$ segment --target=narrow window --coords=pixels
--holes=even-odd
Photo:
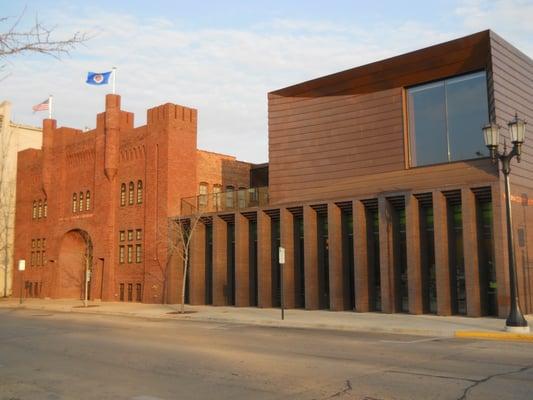
[[[137,283],[136,286],[136,301],[138,302],[142,302],[142,287],[141,283]]]
[[[137,204],[142,204],[143,200],[143,185],[142,180],[138,180],[137,185]]]
[[[128,285],[128,302],[131,302],[133,299],[133,285],[134,284],[130,283]]]
[[[127,250],[127,261],[128,263],[132,263],[133,261],[133,245],[128,245]]]
[[[120,301],[124,301],[124,283],[120,283],[120,293],[119,297]]]
[[[128,230],[128,241],[134,240],[133,239],[133,230]]]
[[[38,218],[39,220],[42,216],[42,202],[43,201],[39,200],[38,205]]]
[[[125,257],[125,247],[124,245],[120,245],[119,248],[119,263],[122,264],[124,263]]]
[[[120,200],[120,204],[121,206],[125,206],[126,204],[126,184],[124,183],[121,184]]]
[[[35,252],[37,253],[36,258],[36,265],[38,266],[42,265],[41,256],[41,252],[39,251]]]
[[[136,244],[136,256],[135,254],[136,259],[136,263],[141,263],[142,261],[142,245],[140,244]]]
[[[42,265],[45,265],[46,263],[46,251],[43,250],[42,253]]]
[[[222,189],[221,185],[214,185],[213,188],[213,194],[216,210],[220,210],[221,208],[221,195]]]
[[[206,207],[208,203],[208,184],[204,182],[201,182],[199,186],[199,190],[198,205],[200,209],[202,209]]]
[[[79,195],[79,210],[80,212],[84,211],[84,206],[83,201],[84,197],[83,192],[80,192]]]
[[[90,191],[87,191],[86,194],[86,211],[90,210],[91,205],[90,201],[91,203],[91,198]]]
[[[129,205],[133,205],[134,203],[134,183],[132,182],[129,183],[129,188],[128,203]]]
[[[41,241],[42,240],[38,239],[36,241],[37,248],[40,248]]]
[[[31,244],[32,249],[36,247],[36,240],[34,239],[32,239],[32,246]]]
[[[238,194],[238,203],[239,208],[246,208],[246,188],[244,187],[239,187]]]
[[[37,202],[35,201],[33,201],[33,207],[32,214],[32,218],[35,219],[37,218]]]
[[[47,216],[47,201],[45,198],[43,205],[43,217],[46,218]]]
[[[125,240],[125,230],[124,232],[123,230],[119,232],[119,239],[121,242]]]
[[[136,240],[141,240],[142,238],[142,229],[136,229]]]
[[[232,186],[227,186],[226,189],[226,208],[233,208],[234,198],[234,187]]]
[[[77,195],[75,192],[72,197],[72,212],[75,213],[77,212]]]
[[[46,248],[46,240],[44,237],[42,240],[42,247],[43,249]]]

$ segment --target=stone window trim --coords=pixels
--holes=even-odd
[[[135,251],[135,262],[137,263],[141,263],[142,261],[142,245],[140,244],[136,244]]]
[[[91,194],[89,190],[86,191],[85,200],[85,210],[88,211],[90,210],[91,206]]]
[[[119,262],[120,264],[124,264],[125,260],[125,247],[124,245],[120,245],[119,248]]]
[[[127,261],[129,264],[133,263],[133,245],[127,245]]]
[[[121,206],[125,206],[126,204],[126,184],[124,183],[121,184],[120,195],[120,204]]]
[[[143,202],[143,184],[142,180],[138,180],[137,183],[137,204],[142,204]]]
[[[77,193],[73,193],[72,198],[72,212],[75,213],[77,212],[77,208],[78,204],[77,199]]]
[[[135,186],[132,180],[131,182],[130,180],[129,184],[128,201],[128,205],[133,205],[134,203],[134,196]]]

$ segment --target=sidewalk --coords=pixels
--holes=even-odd
[[[89,307],[84,308],[82,301],[25,299],[21,306],[18,299],[0,299],[0,308],[20,308],[53,312],[69,312],[127,316],[133,317],[175,319],[265,326],[337,330],[342,331],[395,333],[439,337],[463,337],[489,339],[500,339],[533,341],[533,334],[525,335],[514,335],[503,332],[504,320],[493,318],[472,318],[455,316],[445,317],[425,315],[339,312],[321,311],[285,310],[285,320],[281,321],[280,309],[242,308],[232,307],[192,306],[186,305],[185,309],[187,313],[183,315],[175,313],[179,306],[175,305],[148,304],[115,302],[89,302]],[[533,326],[533,316],[529,315],[528,319]]]

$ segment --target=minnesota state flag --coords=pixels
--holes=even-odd
[[[103,85],[108,84],[109,79],[112,73],[112,71],[108,71],[108,72],[99,73],[93,72],[88,72],[86,83],[88,84],[95,85]]]

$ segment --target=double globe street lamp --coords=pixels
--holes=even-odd
[[[518,162],[520,162],[521,150],[525,135],[526,122],[515,115],[514,119],[508,123],[508,128],[513,146],[508,153],[506,141],[504,141],[503,154],[499,150],[499,134],[500,126],[494,122],[487,125],[483,128],[485,143],[489,150],[493,163],[501,162],[505,185],[505,195],[507,227],[507,234],[509,265],[510,295],[510,310],[507,318],[505,327],[507,331],[523,333],[524,332],[529,332],[529,326],[520,309],[518,299],[517,288],[516,259],[514,248],[511,208],[511,199],[509,177],[511,160],[516,156]]]

